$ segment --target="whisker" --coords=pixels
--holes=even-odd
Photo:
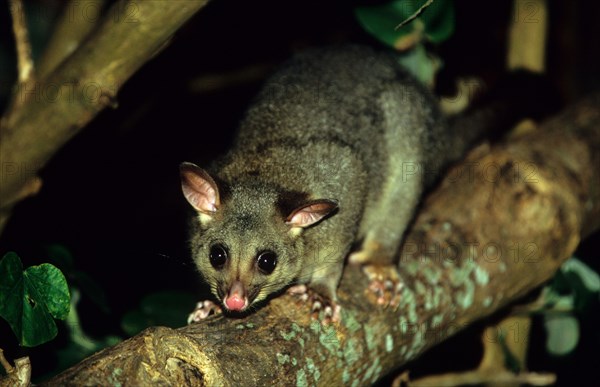
[[[188,259],[186,259],[182,258],[173,256],[168,254],[157,252],[155,252],[151,253],[153,254],[166,259],[170,261],[171,262],[175,262],[182,266],[188,267],[191,266],[189,257]]]

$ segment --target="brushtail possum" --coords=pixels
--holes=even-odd
[[[346,259],[371,267],[392,266],[405,231],[410,222],[425,187],[434,180],[440,167],[461,155],[470,139],[449,133],[434,99],[427,90],[407,73],[391,55],[363,46],[345,46],[309,50],[295,56],[268,80],[246,113],[241,123],[232,149],[207,171],[191,163],[183,163],[180,168],[183,194],[197,212],[191,235],[191,250],[198,269],[221,304],[229,311],[245,311],[256,303],[294,284],[306,284],[330,310],[336,310],[336,291]]]

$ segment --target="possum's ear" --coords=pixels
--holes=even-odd
[[[180,165],[180,174],[183,194],[189,203],[200,213],[202,219],[202,215],[210,219],[218,209],[220,205],[219,192],[215,182],[206,171],[192,163],[185,162]]]
[[[292,211],[286,220],[286,224],[297,230],[305,228],[315,224],[334,213],[338,209],[338,205],[336,201],[328,199],[321,199],[317,200],[311,201],[304,204]]]

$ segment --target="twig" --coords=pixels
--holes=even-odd
[[[8,361],[5,357],[3,353],[3,350],[4,349],[0,348],[0,363],[3,367],[5,370],[7,374],[9,374],[13,371],[13,367]]]
[[[427,2],[421,6],[418,10],[405,20],[395,27],[395,30],[397,30],[409,23],[415,19],[428,7],[432,4],[434,0],[427,0]]]
[[[34,66],[31,54],[31,46],[29,40],[25,14],[22,2],[21,0],[10,0],[10,8],[13,24],[13,29],[17,51],[18,63],[18,75],[19,83],[23,84],[30,80],[34,71]]]
[[[16,378],[16,384],[13,385],[16,387],[27,387],[31,386],[31,375],[32,369],[31,362],[29,357],[23,357],[15,360],[15,365],[17,370],[15,380]]]

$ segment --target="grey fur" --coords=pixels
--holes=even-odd
[[[203,219],[193,233],[191,245],[198,268],[221,301],[233,281],[242,281],[253,303],[294,283],[305,283],[333,302],[345,260],[354,244],[362,243],[355,261],[371,264],[388,264],[392,262],[425,187],[435,179],[439,168],[462,153],[466,142],[452,137],[447,130],[434,98],[387,54],[359,46],[309,50],[297,55],[270,78],[246,113],[231,151],[211,168],[221,198],[219,207],[209,221]],[[315,199],[328,199],[337,202],[338,208],[318,223],[293,234],[285,221],[294,208]],[[209,247],[217,241],[227,245],[230,256],[225,269],[215,270],[208,261]],[[276,270],[268,276],[256,269],[256,255],[265,249],[274,250],[279,256]]]

